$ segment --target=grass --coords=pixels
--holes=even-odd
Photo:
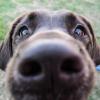
[[[23,11],[32,10],[36,8],[46,8],[55,10],[62,9],[67,9],[75,12],[87,17],[90,21],[93,27],[94,31],[94,32],[98,38],[97,39],[100,44],[100,27],[99,29],[100,25],[100,0],[0,0],[0,40],[3,40],[6,33],[9,32],[10,24],[16,17],[17,16],[23,12]],[[89,100],[100,100],[100,73],[96,74],[98,75],[96,82],[96,86],[95,87],[89,98]],[[8,100],[6,95],[7,93],[5,92],[4,85],[4,77],[5,73],[1,71],[0,72],[0,100]]]
[[[97,73],[97,77],[96,81],[95,86],[89,98],[89,100],[100,100],[100,73]]]

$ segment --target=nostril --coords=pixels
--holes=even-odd
[[[35,61],[31,60],[26,60],[22,62],[19,67],[19,73],[24,76],[27,77],[33,76],[32,77],[39,75],[42,71],[42,69],[39,63]]]
[[[66,74],[71,74],[80,72],[82,69],[82,61],[77,57],[70,57],[72,58],[68,58],[64,60],[60,68],[61,68],[61,72],[62,72]]]

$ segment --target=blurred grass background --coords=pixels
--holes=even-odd
[[[18,16],[24,12],[29,11],[27,10],[32,11],[33,9],[42,8],[46,8],[54,10],[65,9],[66,9],[70,10],[87,17],[90,21],[92,25],[97,38],[97,40],[100,44],[100,0],[0,0],[0,40],[3,40],[5,36],[6,33],[9,32],[11,22]],[[96,80],[96,85],[94,89],[89,98],[89,100],[100,100],[100,75],[99,73],[97,74],[98,76]],[[1,71],[0,72],[0,100],[8,100],[7,92],[5,91],[4,86],[4,81],[5,73]]]

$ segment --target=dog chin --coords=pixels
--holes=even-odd
[[[63,95],[63,96],[60,94],[56,96],[54,95],[56,94],[51,94],[53,93],[49,94],[41,94],[43,95],[35,94],[27,94],[21,95],[23,94],[19,95],[15,95],[17,96],[13,98],[16,98],[13,100],[66,100],[67,97]]]

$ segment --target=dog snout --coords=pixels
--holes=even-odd
[[[35,12],[29,13],[29,15],[24,16],[17,20],[14,24],[10,33],[11,37],[10,35],[7,40],[3,43],[4,45],[3,47],[2,45],[1,56],[3,57],[1,60],[1,64],[5,66],[10,57],[12,57],[11,58],[7,65],[6,74],[6,85],[11,95],[14,100],[69,100],[87,100],[87,98],[94,84],[95,78],[95,69],[94,64],[89,54],[93,53],[94,56],[93,48],[93,50],[89,50],[93,47],[92,37],[88,34],[93,33],[91,29],[91,25],[85,19],[80,17],[75,14],[67,12],[66,13],[58,12],[46,12],[38,11],[40,12]],[[86,49],[88,49],[89,53],[88,53]],[[95,43],[95,39],[93,39],[94,41]],[[78,41],[81,40],[82,42]],[[9,57],[5,56],[8,55]],[[89,48],[86,47],[88,46]],[[11,50],[10,52],[8,51]]]
[[[77,74],[81,72],[83,67],[82,68],[83,64],[81,58],[78,52],[74,51],[73,52],[73,47],[61,40],[40,40],[33,44],[33,43],[25,47],[23,51],[20,56],[22,57],[19,62],[18,67],[17,65],[18,70],[17,68],[18,73],[17,74],[21,75],[25,80],[27,83],[27,80],[34,81],[32,80],[37,81],[44,80],[45,78],[49,79],[50,75],[51,76],[55,78],[59,78],[59,79],[64,76],[66,78],[65,82],[66,80],[67,82],[67,77],[73,74]]]
[[[12,58],[8,64],[7,69],[7,81],[12,94],[15,94],[17,90],[18,95],[23,94],[25,95],[26,94],[32,95],[33,100],[34,98],[33,94],[36,94],[36,97],[40,96],[42,100],[42,97],[45,93],[45,97],[49,100],[48,96],[49,97],[53,99],[49,99],[52,100],[54,100],[54,98],[62,98],[60,99],[65,100],[66,97],[70,98],[70,96],[65,94],[70,93],[68,94],[72,95],[71,90],[74,94],[75,92],[80,90],[80,87],[83,87],[85,83],[86,85],[86,80],[88,80],[89,76],[89,74],[86,74],[86,71],[89,71],[88,66],[88,62],[86,61],[91,61],[90,66],[94,66],[92,64],[91,58],[90,60],[87,53],[85,50],[84,46],[79,41],[75,40],[72,38],[67,34],[66,35],[58,33],[59,32],[52,32],[46,33],[48,32],[45,33],[36,35],[32,37],[31,37],[20,44],[16,50]],[[93,84],[90,84],[89,89],[90,89]],[[15,100],[17,100],[16,97],[15,95]],[[61,96],[59,97],[59,92]],[[11,70],[13,71],[8,71]],[[24,97],[19,97],[22,98]]]

